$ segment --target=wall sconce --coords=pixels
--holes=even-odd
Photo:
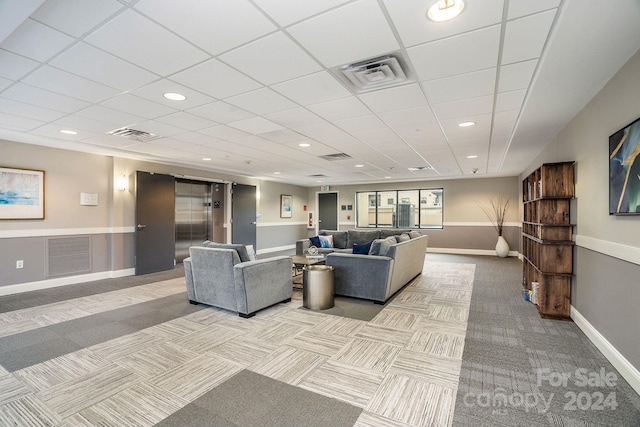
[[[124,191],[128,190],[128,186],[129,182],[128,177],[125,175],[120,175],[116,180],[116,189],[120,191]]]

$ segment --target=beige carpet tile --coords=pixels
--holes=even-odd
[[[385,379],[365,410],[413,426],[450,426],[452,421],[453,409],[455,401],[455,389],[441,386],[405,376],[399,375],[388,375]]]
[[[308,390],[333,398],[338,399],[359,407],[364,408],[372,397],[384,378],[386,374],[369,369],[357,367],[338,362],[332,360],[328,360],[312,372],[299,386]]]
[[[162,374],[148,381],[152,384],[166,390],[190,402],[223,382],[238,372],[243,369],[240,365],[235,364],[211,354],[206,354],[167,371]]]
[[[161,343],[122,357],[114,360],[114,363],[137,374],[141,377],[147,378],[154,377],[200,356],[200,354],[169,343]]]
[[[4,323],[0,324],[0,337],[8,336],[37,329],[42,326],[31,319],[20,319],[8,323]]]
[[[379,372],[387,372],[402,348],[395,345],[362,339],[356,338],[332,358],[332,360],[359,367],[373,370]]]
[[[130,371],[120,367],[115,366],[103,370],[92,372],[67,382],[62,383],[36,394],[39,399],[63,418],[71,415],[95,404],[111,396],[136,384],[141,379]]]
[[[286,341],[286,345],[315,353],[329,357],[333,356],[339,352],[346,345],[351,342],[351,338],[346,337],[316,330],[306,330]]]
[[[356,333],[355,332],[354,337],[381,342],[403,347],[409,342],[413,334],[413,331],[396,329],[381,325],[374,325],[369,323],[362,328]]]
[[[30,387],[33,391],[38,392],[50,389],[54,387],[81,377],[90,373],[95,372],[113,367],[113,364],[106,359],[98,356],[86,349],[82,349],[77,351],[24,368],[15,372],[13,374]]]
[[[205,309],[189,314],[181,318],[183,319],[197,323],[207,326],[214,325],[218,323],[221,320],[227,317],[232,312],[225,310],[221,309],[207,306]]]
[[[464,337],[456,335],[451,335],[434,332],[430,332],[427,330],[422,330],[415,333],[406,348],[411,351],[426,353],[434,355],[461,359],[462,357],[465,341]]]
[[[437,384],[451,388],[457,388],[461,367],[461,359],[450,358],[405,350],[403,350],[395,359],[389,370],[392,373],[420,378],[431,383]]]
[[[327,318],[313,327],[313,331],[329,332],[333,334],[348,337],[352,336],[368,323],[362,320],[346,318],[338,316],[327,316]]]
[[[252,332],[246,335],[275,344],[281,344],[295,335],[306,329],[306,327],[278,321],[273,321],[272,323],[256,331]]]
[[[292,385],[298,385],[303,379],[324,362],[327,358],[318,354],[303,350],[287,346],[282,346],[276,351],[267,356],[261,361],[254,365],[250,370],[263,375],[286,383]]]
[[[432,301],[427,310],[426,316],[433,319],[445,320],[451,322],[462,322],[466,324],[469,313],[468,307],[463,307],[456,304],[446,304],[443,302],[436,304]]]
[[[446,289],[442,288],[437,290],[435,296],[434,294],[434,299],[456,300],[463,301],[469,303],[471,299],[471,290],[464,290]]]
[[[188,320],[184,317],[178,318],[141,330],[146,334],[169,340],[180,337],[205,328],[207,326],[194,321]]]
[[[200,330],[174,339],[169,342],[177,348],[181,348],[201,354],[211,350],[221,344],[239,335],[237,332],[226,328],[215,326],[211,326]]]
[[[67,321],[82,318],[92,314],[76,307],[70,306],[68,309],[40,315],[32,319],[33,321],[42,326],[46,326],[56,324]]]
[[[187,405],[188,401],[146,382],[142,382],[118,393],[78,413],[92,425],[97,426],[151,427],[176,411]]]
[[[305,327],[312,327],[323,321],[325,318],[323,314],[310,311],[295,309],[297,310],[289,310],[275,317],[278,321],[288,323]]]
[[[138,351],[143,350],[153,345],[162,341],[162,339],[156,336],[151,335],[144,332],[137,332],[120,337],[101,343],[92,346],[87,349],[91,350],[96,356],[113,360]]]
[[[247,336],[240,336],[219,345],[208,352],[232,362],[247,367],[251,366],[257,363],[269,354],[277,350],[279,346],[270,342],[256,338]]]
[[[466,334],[467,322],[454,322],[438,319],[434,319],[424,316],[422,316],[416,326],[416,330],[431,331],[437,331],[444,334],[460,336],[464,338]]]
[[[409,330],[413,329],[419,320],[419,316],[415,314],[409,313],[403,311],[395,310],[389,307],[379,313],[371,320],[370,324],[380,325],[398,329]]]
[[[13,375],[8,373],[0,375],[0,406],[23,397],[34,392],[21,381]]]
[[[353,427],[412,427],[407,424],[399,421],[390,419],[367,411],[363,411],[357,421]]]
[[[267,318],[255,316],[247,319],[241,317],[235,314],[229,316],[225,316],[216,323],[216,326],[220,326],[234,331],[238,334],[244,334],[254,330],[268,325],[270,320]]]
[[[0,426],[25,427],[49,427],[58,426],[62,418],[44,404],[35,396],[29,395],[0,406]]]

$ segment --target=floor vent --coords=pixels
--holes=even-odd
[[[400,53],[395,53],[366,60],[332,69],[333,74],[337,77],[355,93],[363,93],[405,84],[415,81],[412,77],[406,65],[407,62]]]
[[[148,141],[159,137],[160,136],[147,132],[133,129],[124,127],[125,128],[121,128],[107,132],[107,134],[117,136],[134,140],[140,142]]]
[[[51,237],[46,239],[47,260],[46,271],[47,277],[54,277],[91,272],[91,236],[74,236],[72,237]]]
[[[320,156],[322,159],[330,161],[342,160],[351,159],[352,157],[345,153],[334,153],[336,154],[331,154]]]

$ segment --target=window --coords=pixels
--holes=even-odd
[[[406,190],[356,192],[356,227],[361,228],[383,228],[443,228],[443,188],[434,189]],[[382,200],[386,201],[383,205]]]

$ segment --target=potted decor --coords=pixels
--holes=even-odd
[[[479,206],[487,216],[498,233],[498,238],[496,246],[496,252],[498,256],[503,258],[508,256],[509,250],[509,246],[503,235],[503,228],[508,208],[510,201],[510,197],[500,194],[496,197],[489,197],[490,207],[486,207],[479,204]]]

